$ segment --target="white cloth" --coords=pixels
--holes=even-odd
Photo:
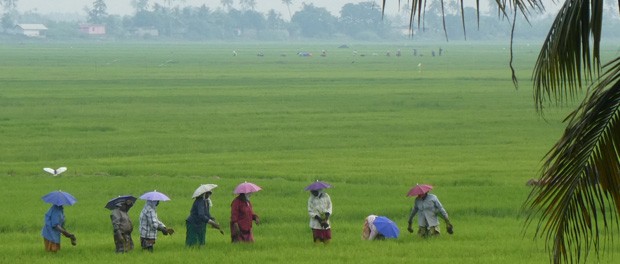
[[[377,215],[369,215],[365,220],[368,227],[370,231],[369,235],[367,239],[368,240],[373,240],[379,233],[375,225],[374,224],[375,218],[376,220]]]
[[[319,221],[315,219],[315,216],[319,216],[321,218],[325,218],[325,213],[332,215],[332,203],[330,198],[327,193],[320,192],[318,196],[310,195],[308,202],[308,212],[310,217],[310,221],[309,226],[313,229],[325,229],[321,227],[321,226]],[[328,218],[327,223],[330,227],[327,228],[328,230],[331,226]]]

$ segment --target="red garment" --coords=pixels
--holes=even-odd
[[[239,196],[234,199],[231,205],[231,230],[234,223],[237,223],[240,229],[242,234],[247,238],[252,238],[251,229],[252,231],[252,221],[258,217],[254,214],[251,203],[249,201],[245,201]],[[245,240],[244,238],[240,240]],[[232,239],[235,240],[235,237]]]
[[[312,229],[314,242],[318,240],[321,241],[326,241],[331,239],[331,229]]]

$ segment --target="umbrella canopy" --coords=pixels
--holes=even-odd
[[[249,182],[245,182],[240,184],[234,189],[234,193],[237,194],[243,194],[256,192],[262,190],[262,188],[255,184]]]
[[[131,195],[126,195],[122,196],[119,196],[110,200],[105,206],[105,208],[112,210],[116,208],[116,204],[123,202],[127,200],[130,200],[135,203],[135,202],[137,199],[137,198]]]
[[[416,184],[407,194],[407,196],[418,196],[426,193],[433,189],[434,188],[430,185],[424,184],[418,185],[420,184]]]
[[[326,182],[320,181],[316,181],[304,188],[306,189],[303,190],[308,191],[320,190],[322,189],[331,188],[332,186]]]
[[[396,224],[388,218],[383,216],[379,216],[377,217],[376,217],[373,223],[377,229],[378,232],[387,238],[396,238],[400,235],[400,231]]]
[[[141,196],[140,195],[140,199],[150,201],[168,201],[171,199],[164,194],[155,190],[154,191],[145,193]]]
[[[48,203],[50,203],[58,206],[71,205],[75,204],[77,201],[77,199],[69,193],[65,192],[58,190],[60,191],[57,191],[51,192],[42,197],[42,200]]]
[[[192,198],[195,198],[203,194],[204,193],[212,191],[213,189],[217,187],[217,185],[215,184],[201,184],[194,192]]]

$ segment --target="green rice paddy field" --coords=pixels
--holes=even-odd
[[[507,44],[455,43],[421,44],[414,42],[391,44],[352,44],[346,50],[333,43],[251,44],[186,43],[170,44],[136,43],[33,43],[0,45],[0,187],[3,202],[0,225],[0,263],[275,263],[548,263],[548,257],[542,240],[534,240],[532,229],[524,231],[521,207],[530,190],[524,182],[538,175],[542,159],[564,130],[562,120],[576,103],[546,110],[544,119],[534,112],[530,77],[538,46],[520,44],[514,49],[521,88],[515,90],[510,80]],[[178,233],[170,237],[159,235],[153,255],[137,249],[125,255],[115,255],[109,211],[103,207],[110,198],[125,194],[139,195],[156,189],[173,199],[159,205],[159,218]],[[406,231],[407,217],[414,199],[404,196],[415,183],[432,184],[455,225],[455,234],[424,240]],[[233,187],[244,181],[252,181],[265,189],[251,198],[262,224],[254,228],[256,243],[240,245],[230,243],[228,224]],[[65,208],[66,227],[79,238],[76,248],[64,239],[59,254],[45,253],[40,232],[48,205],[40,199],[44,194],[59,189],[75,195],[79,203]],[[185,225],[195,188],[204,183],[215,183],[212,213],[225,228],[226,236],[209,229],[205,248],[185,248]],[[305,186],[317,179],[331,183],[333,241],[328,245],[313,245],[307,220]],[[401,237],[387,241],[361,241],[362,220],[370,214],[386,215],[400,225]],[[618,245],[609,247],[599,263],[614,263]],[[68,171],[56,178],[44,172],[42,168],[68,166]],[[139,200],[130,213],[136,229],[144,202]],[[299,51],[313,52],[313,57],[297,57]],[[430,56],[441,45],[444,50],[442,56]],[[394,56],[396,49],[402,49],[402,57]],[[412,56],[413,48],[425,56]],[[134,231],[134,241],[139,241],[138,231]],[[328,56],[318,56],[323,48]]]

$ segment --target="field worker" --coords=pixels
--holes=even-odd
[[[379,233],[375,225],[374,224],[374,220],[376,219],[377,215],[368,215],[370,216],[366,217],[364,222],[362,234],[362,239],[367,240],[382,240],[386,238],[383,235]]]
[[[435,236],[440,234],[438,215],[439,215],[446,221],[448,233],[452,234],[452,224],[451,224],[446,211],[436,196],[428,193],[433,186],[428,185],[418,185],[409,192],[408,196],[417,195],[414,202],[414,205],[409,216],[408,223],[408,231],[413,234],[412,221],[415,215],[419,213],[418,222],[418,236],[425,238],[431,236]],[[429,188],[417,188],[426,186]]]
[[[232,201],[231,206],[231,218],[230,222],[231,230],[231,239],[233,243],[244,242],[254,242],[252,230],[252,220],[258,225],[260,223],[258,215],[255,214],[253,210],[252,205],[249,199],[252,193],[239,193],[239,195]]]
[[[153,247],[156,241],[157,237],[157,231],[161,231],[165,235],[170,235],[174,234],[174,230],[172,228],[168,228],[159,220],[156,212],[156,208],[160,201],[152,200],[147,200],[145,205],[140,215],[140,226],[141,246],[143,250],[153,251]]]
[[[131,234],[133,230],[133,225],[127,211],[134,205],[135,197],[126,197],[126,199],[116,199],[116,201],[112,200],[111,202],[114,202],[110,217],[113,226],[114,238],[116,253],[124,253],[130,251],[134,248],[134,244],[132,239]]]
[[[212,204],[210,197],[212,193],[212,189],[216,187],[216,185],[210,184],[202,188],[202,184],[194,195],[195,199],[191,208],[189,217],[186,220],[186,226],[187,230],[186,235],[186,246],[200,246],[205,245],[206,231],[206,225],[209,224],[214,228],[219,230],[223,235],[223,232],[220,228],[219,224],[215,221],[215,218],[211,216],[210,211]],[[209,190],[205,192],[201,192],[204,190]]]
[[[52,205],[45,215],[44,224],[42,231],[42,235],[44,239],[45,250],[49,252],[56,252],[60,250],[60,242],[61,244],[60,236],[61,234],[70,239],[73,246],[77,245],[75,235],[70,233],[64,228],[65,218],[64,213],[64,209],[62,205]]]
[[[316,244],[321,242],[328,244],[331,239],[331,234],[330,217],[332,214],[332,203],[329,195],[324,192],[324,188],[329,188],[332,186],[323,182],[318,181],[306,187],[306,190],[310,190],[311,194],[308,200],[307,207],[310,220],[309,225],[313,234],[313,240]]]

